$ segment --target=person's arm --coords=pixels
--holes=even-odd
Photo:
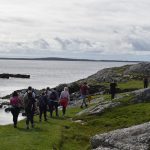
[[[10,105],[12,105],[12,97],[10,100]]]
[[[68,102],[70,102],[70,95],[68,91]]]
[[[59,98],[60,99],[62,99],[62,91]]]
[[[35,100],[35,96],[36,96],[34,92],[32,92],[32,96]]]
[[[25,93],[23,99],[24,108],[25,108],[27,104],[25,103],[27,103],[27,99],[28,99],[27,93]]]

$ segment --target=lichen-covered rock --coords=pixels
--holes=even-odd
[[[102,113],[107,109],[116,107],[122,104],[119,102],[104,101],[102,102],[101,102],[95,106],[92,106],[78,113],[77,115],[87,114],[88,115],[101,114]]]
[[[134,93],[134,97],[132,101],[133,103],[137,103],[148,102],[149,101],[150,103],[150,88],[145,88],[147,89],[142,89],[131,92],[133,95]]]
[[[120,129],[106,133],[98,135],[95,136],[91,138],[91,143],[93,150],[149,150],[150,146],[150,122],[140,125],[134,126],[133,126],[129,128]]]
[[[124,74],[128,75],[131,74],[135,74],[139,75],[137,74],[142,75],[150,75],[150,63],[148,62],[143,62],[141,63],[140,63],[132,65],[125,70],[124,73]]]
[[[116,73],[114,69],[112,68],[107,68],[99,71],[95,74],[88,77],[87,80],[95,80],[101,82],[112,82],[113,78],[114,79],[118,81],[122,80],[121,79],[121,74]]]

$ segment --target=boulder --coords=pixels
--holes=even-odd
[[[131,92],[131,94],[135,95],[133,97],[133,98],[132,102],[135,103],[149,102],[150,102],[150,88],[145,88],[147,89],[142,89]]]
[[[98,102],[100,103],[95,106],[92,106],[78,113],[77,115],[84,115],[82,114],[90,115],[99,114],[103,113],[106,109],[113,108],[121,105],[121,103],[119,102],[105,101],[101,101],[103,102]]]
[[[150,122],[140,125],[134,126],[128,128],[120,129],[106,133],[98,135],[95,136],[91,138],[91,142],[92,148],[94,150],[149,150],[150,148]]]

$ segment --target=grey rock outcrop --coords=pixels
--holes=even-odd
[[[120,67],[107,68],[99,71],[96,73],[90,76],[86,79],[87,81],[90,80],[95,80],[101,82],[111,82],[112,80],[121,81],[127,81],[129,79],[141,79],[146,75],[150,75],[150,63],[148,62],[144,62],[140,63],[131,65],[127,65]]]
[[[101,70],[97,72],[97,73],[93,75],[88,77],[87,80],[96,80],[100,82],[110,82],[114,79],[119,80],[121,79],[121,74],[117,74],[114,70],[113,68],[107,68],[102,70]]]
[[[113,108],[118,106],[122,104],[119,102],[104,101],[102,102],[101,102],[95,106],[94,107],[92,106],[78,113],[77,115],[81,115],[85,114],[90,115],[99,114],[103,113],[106,109]]]
[[[149,150],[150,146],[150,121],[149,123],[145,123],[141,125],[133,126],[129,128],[119,129],[111,132],[98,135],[95,136],[91,138],[91,143],[93,150]]]
[[[125,70],[124,73],[125,74],[137,74],[146,75],[150,75],[150,63],[148,62],[142,62],[144,63],[140,63],[133,65],[132,65]]]
[[[133,94],[134,94],[133,100],[132,101],[133,103],[137,103],[148,102],[149,101],[150,103],[150,88],[145,88],[147,89],[142,89],[131,92]]]

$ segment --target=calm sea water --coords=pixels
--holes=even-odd
[[[0,79],[0,97],[10,93],[15,90],[20,89],[26,88],[29,86],[31,86],[35,88],[40,89],[44,88],[48,86],[53,87],[61,83],[69,83],[89,76],[104,68],[112,67],[117,66],[121,66],[126,64],[128,63],[120,62],[92,62],[72,61],[33,61],[25,60],[27,61],[21,60],[0,60],[0,73],[6,73],[23,74],[27,74],[31,75],[31,79],[17,79],[13,78],[7,79]]]

